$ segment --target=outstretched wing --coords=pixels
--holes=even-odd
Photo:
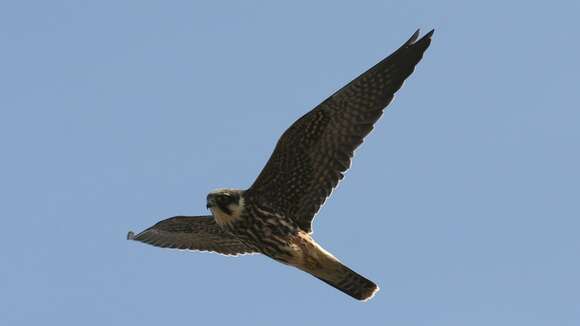
[[[352,81],[294,123],[280,138],[270,159],[252,186],[247,190],[246,195],[271,206],[271,208],[282,212],[287,216],[294,219],[301,229],[311,233],[311,222],[314,216],[350,165],[354,150],[363,142],[363,138],[372,130],[373,126],[404,81],[413,71],[431,42],[432,31],[417,41],[419,30],[408,41],[392,54]]]
[[[248,247],[234,237],[224,232],[215,222],[213,216],[199,216],[195,217],[187,216],[177,216],[162,221],[136,235],[132,232],[127,233],[127,240],[134,240],[160,247],[167,248],[183,249],[214,252],[226,255],[238,255],[243,254],[256,253],[256,251]]]

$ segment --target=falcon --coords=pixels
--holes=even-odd
[[[136,235],[132,232],[128,233],[127,238],[160,247],[214,252],[226,255],[263,254],[277,261],[297,268],[308,273],[356,299],[365,301],[373,297],[379,288],[376,284],[347,267],[334,256],[319,245],[312,237],[312,220],[350,166],[354,151],[363,141],[403,83],[411,74],[430,44],[433,30],[420,38],[418,29],[400,48],[339,90],[291,125],[280,138],[267,164],[252,185],[247,190],[221,189],[210,192],[207,196],[207,207],[213,214],[208,216],[177,216],[162,221]]]

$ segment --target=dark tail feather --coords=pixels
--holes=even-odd
[[[320,276],[314,275],[322,281],[345,293],[358,300],[366,301],[372,298],[379,288],[376,284],[338,262],[340,265],[336,274],[326,278]]]

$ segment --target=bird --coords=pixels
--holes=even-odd
[[[366,301],[372,298],[379,289],[375,283],[349,268],[315,241],[313,237],[312,222],[315,216],[349,168],[356,148],[362,143],[404,82],[413,72],[430,44],[434,29],[420,38],[418,29],[401,47],[340,89],[292,124],[279,139],[271,156],[263,169],[250,187],[244,190],[224,188],[211,191],[207,196],[207,206],[212,215],[198,216],[177,216],[166,219],[137,234],[130,231],[126,239],[138,241],[159,247],[213,252],[225,255],[263,254],[281,263],[295,267],[306,272],[357,300]]]

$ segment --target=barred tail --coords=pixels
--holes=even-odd
[[[297,242],[295,239],[295,252],[285,260],[277,259],[282,262],[293,266],[312,275],[335,288],[354,298],[362,301],[366,301],[372,298],[379,288],[376,284],[355,272],[343,264],[329,252],[325,250],[312,239],[309,234],[304,233],[300,233]]]
[[[359,274],[353,271],[339,262],[336,262],[337,264],[335,272],[329,275],[320,276],[312,274],[316,277],[326,283],[358,300],[366,301],[372,298],[379,288],[376,284]]]

